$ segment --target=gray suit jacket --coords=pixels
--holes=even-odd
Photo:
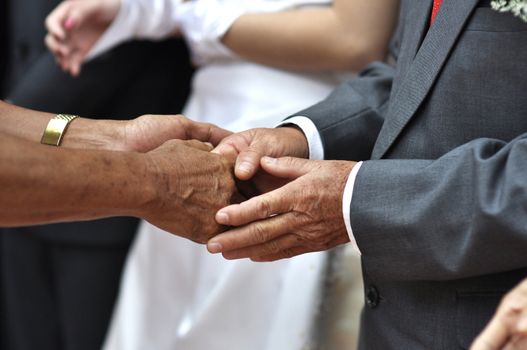
[[[362,255],[365,284],[366,305],[362,317],[360,349],[466,349],[491,316],[503,294],[527,275],[527,24],[510,14],[498,13],[476,0],[445,0],[433,26],[429,28],[432,0],[403,0],[400,21],[400,49],[395,70],[380,63],[372,65],[356,79],[340,87],[328,99],[300,113],[311,118],[321,134],[327,159],[365,160],[356,180],[351,208],[351,224]]]

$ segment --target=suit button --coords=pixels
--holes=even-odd
[[[380,298],[379,293],[375,286],[370,286],[367,288],[366,295],[366,302],[367,306],[373,309],[374,308],[378,306]]]

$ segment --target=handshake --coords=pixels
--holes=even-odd
[[[146,115],[131,121],[102,121],[105,131],[83,129],[83,120],[73,123],[63,142],[64,147],[87,147],[85,135],[98,135],[97,147],[112,150],[133,152],[141,156],[143,167],[137,170],[143,180],[137,185],[127,185],[123,192],[132,192],[133,203],[129,203],[132,215],[142,218],[164,230],[199,243],[206,244],[210,253],[222,253],[227,259],[250,258],[256,261],[271,261],[313,251],[323,250],[349,241],[342,217],[342,192],[353,162],[310,161],[303,159],[308,157],[308,144],[301,130],[293,127],[270,129],[253,129],[235,134],[210,124],[194,122],[182,116],[158,116]],[[97,128],[96,121],[89,128]]]

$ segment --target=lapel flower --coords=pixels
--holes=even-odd
[[[511,12],[516,16],[520,18],[525,22],[527,22],[527,0],[493,0],[491,3],[492,10],[493,9],[500,12]]]

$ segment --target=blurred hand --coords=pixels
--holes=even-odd
[[[199,243],[205,243],[209,239],[225,229],[215,222],[214,216],[219,209],[231,203],[236,193],[232,170],[233,164],[224,157],[209,152],[213,147],[197,141],[185,141],[173,140],[167,142],[158,148],[145,154],[147,158],[147,178],[144,186],[152,186],[155,194],[154,198],[141,208],[137,216],[143,218],[154,225],[164,230]]]
[[[265,157],[261,162],[262,168],[271,175],[292,180],[291,182],[280,188],[242,203],[224,208],[216,214],[216,221],[221,224],[238,227],[219,235],[208,242],[208,250],[212,253],[222,252],[224,257],[228,259],[250,258],[255,261],[272,261],[295,256],[303,253],[326,250],[349,241],[342,214],[342,198],[345,185],[351,170],[356,163],[347,161],[313,161],[287,157],[278,159]]]
[[[231,157],[236,157],[235,173],[237,178],[241,180],[249,180],[257,173],[260,167],[261,158],[265,156],[276,157],[282,157],[287,156],[303,158],[307,158],[309,154],[307,141],[302,131],[293,127],[283,127],[279,128],[269,129],[262,128],[249,130],[233,134],[222,141],[212,152]]]
[[[482,333],[475,340],[470,349],[473,350],[514,350],[527,349],[527,278],[504,297],[496,313]]]
[[[46,26],[48,33],[45,39],[46,45],[55,56],[62,69],[75,76],[79,74],[83,60],[114,19],[120,8],[121,0],[65,0],[50,13],[46,19]]]
[[[223,139],[233,133],[211,124],[195,122],[181,115],[144,115],[130,121],[78,119],[71,123],[64,137],[62,146],[72,148],[99,149],[142,152],[142,153],[150,151],[173,139],[188,140],[194,139],[216,145]]]

